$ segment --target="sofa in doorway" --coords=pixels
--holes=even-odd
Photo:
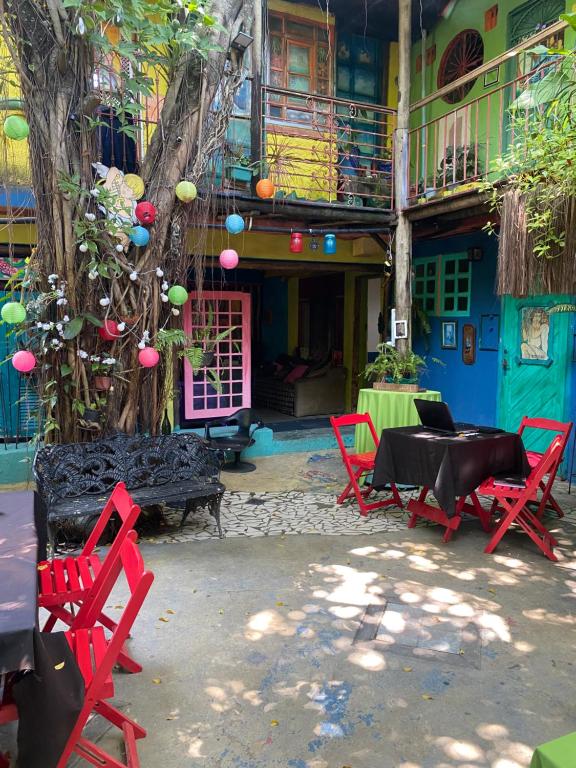
[[[284,379],[271,376],[257,376],[254,383],[253,392],[253,406],[274,410],[296,417],[328,415],[343,413],[345,409],[346,368],[340,367],[328,368],[321,376],[303,376],[292,381],[290,376]]]

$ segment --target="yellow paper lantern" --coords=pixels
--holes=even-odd
[[[127,186],[131,189],[134,194],[136,200],[140,199],[144,194],[145,189],[145,185],[143,179],[139,176],[135,174],[130,173],[125,175],[123,179]]]

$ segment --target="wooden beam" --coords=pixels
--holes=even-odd
[[[411,349],[412,262],[411,223],[406,213],[408,198],[408,173],[409,169],[408,148],[410,114],[411,18],[411,0],[398,0],[399,12],[399,31],[398,35],[399,53],[399,74],[398,78],[399,92],[397,127],[395,134],[395,198],[397,217],[395,265],[395,304],[397,321],[406,321],[408,329],[408,338],[398,340],[398,350],[404,352]]]

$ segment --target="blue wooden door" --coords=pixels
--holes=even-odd
[[[572,303],[572,296],[547,296],[522,299],[504,297],[503,302],[500,359],[499,427],[516,432],[523,416],[542,417],[564,421],[569,420],[570,370],[573,352],[573,315],[568,313],[549,313],[552,306],[564,303]],[[538,431],[525,432],[524,441],[527,449],[542,451],[549,445],[551,434]]]

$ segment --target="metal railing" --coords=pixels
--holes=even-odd
[[[396,116],[395,110],[375,105],[265,86],[262,89],[262,115],[260,175],[267,175],[276,187],[276,199],[291,199],[361,207],[391,209],[393,205],[393,145]]]
[[[497,172],[494,161],[535,129],[536,121],[543,118],[546,108],[545,91],[551,77],[561,64],[561,57],[546,53],[535,53],[533,47],[525,51],[523,45],[520,50],[512,50],[457,81],[459,86],[484,78],[485,93],[456,108],[444,111],[445,102],[441,101],[446,88],[412,106],[413,122],[423,121],[409,132],[408,186],[409,206],[479,185],[484,178],[497,179]],[[561,45],[563,30],[561,24],[555,26],[526,41],[532,43],[543,42],[551,47]],[[428,110],[443,113],[431,119],[424,118]],[[495,82],[490,88],[491,77]]]

